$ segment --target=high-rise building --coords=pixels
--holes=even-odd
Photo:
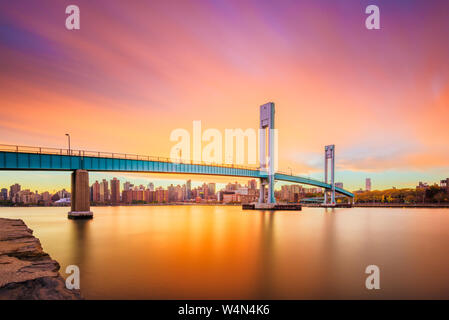
[[[135,201],[145,201],[145,190],[143,189],[135,189],[137,190],[132,190],[132,200]]]
[[[108,202],[110,199],[110,194],[108,181],[105,179],[103,179],[101,183],[103,186],[103,202]]]
[[[209,183],[208,186],[208,192],[209,196],[211,196],[215,195],[216,189],[216,184],[214,183]]]
[[[11,186],[10,185],[10,190],[9,199],[14,202],[15,202],[15,196],[16,196],[19,191],[20,193],[21,187],[20,185],[16,183],[17,184],[15,184]]]
[[[104,203],[105,201],[105,193],[104,186],[103,182],[100,182],[99,185],[99,201],[100,203]]]
[[[112,204],[116,204],[120,203],[120,180],[114,177],[113,180],[110,181],[111,185],[111,193],[110,197],[111,201]]]
[[[241,187],[241,185],[237,182],[233,183],[235,184],[229,183],[227,184],[225,188],[225,191],[234,191]]]
[[[202,199],[208,199],[209,195],[209,191],[208,184],[204,183],[203,184],[201,188],[202,190]]]
[[[155,192],[153,191],[148,190],[150,189],[146,189],[144,192],[144,201],[147,203],[151,203],[155,201],[154,198],[154,196]]]
[[[301,186],[299,185],[283,185],[278,193],[278,196],[281,201],[294,202],[299,202],[299,201],[307,192],[308,191]]]
[[[169,200],[169,194],[168,190],[163,190],[160,186],[155,192],[155,201],[159,203],[167,203]]]
[[[148,185],[148,190],[150,191],[154,191],[154,185],[151,181]]]
[[[60,199],[70,198],[71,195],[67,190],[63,189],[57,192],[57,193]]]
[[[2,188],[0,192],[0,198],[3,200],[8,200],[8,190],[6,188]]]
[[[171,185],[167,187],[168,195],[168,202],[173,202],[177,200],[175,200],[176,196],[175,188],[172,183]]]
[[[124,191],[131,190],[133,186],[130,182],[128,182],[128,181],[123,184],[123,189]],[[111,188],[112,190],[112,185]]]
[[[47,191],[46,191],[42,193],[41,196],[41,200],[46,204],[48,204],[51,200],[51,196],[49,192]]]
[[[192,196],[191,181],[192,180],[187,180],[186,185],[186,194],[185,198],[188,200],[190,200]]]
[[[133,199],[132,195],[133,193],[133,191],[131,190],[123,190],[122,193],[122,203],[127,204],[131,204]]]
[[[94,181],[96,182],[92,185],[92,202],[96,203],[100,202],[100,185],[98,181]]]
[[[367,191],[371,191],[371,180],[370,178],[366,178],[366,182],[365,183],[366,185],[365,190]]]
[[[176,197],[176,201],[184,201],[185,197],[184,199],[185,192],[183,188],[179,185],[177,185],[175,189],[176,195],[177,195]]]
[[[32,192],[28,189],[24,190],[22,190],[15,194],[15,202],[25,204],[36,204],[37,202],[37,195]]]
[[[257,181],[254,179],[250,180],[248,182],[248,188],[252,190],[258,189],[257,188]]]
[[[341,182],[336,182],[335,185],[335,187],[343,189],[343,183]]]

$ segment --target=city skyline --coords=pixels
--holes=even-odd
[[[446,34],[448,25],[445,2],[407,3],[407,11],[398,3],[382,3],[382,28],[377,31],[368,31],[364,25],[366,0],[358,4],[323,1],[303,3],[277,2],[275,6],[261,2],[256,6],[237,2],[192,4],[179,3],[175,7],[162,3],[144,3],[128,6],[102,1],[80,1],[82,28],[74,32],[67,31],[63,24],[65,4],[42,1],[38,4],[7,2],[0,3],[0,16],[5,26],[1,30],[0,61],[7,61],[0,76],[0,93],[3,98],[0,114],[1,143],[67,148],[65,132],[71,134],[73,148],[168,156],[172,144],[169,140],[170,132],[177,128],[191,129],[192,120],[201,120],[205,128],[216,128],[222,132],[227,128],[258,128],[253,114],[261,101],[274,100],[277,106],[276,125],[279,129],[279,168],[322,180],[322,147],[330,143],[336,144],[336,178],[352,191],[364,186],[363,179],[368,175],[375,181],[374,188],[413,187],[417,181],[439,181],[449,169],[448,131],[444,119],[449,118],[449,70],[445,54],[449,48]],[[0,181],[12,181],[17,172],[0,172]],[[45,178],[57,186],[62,182],[56,173]],[[269,21],[259,18],[268,14],[273,18]],[[23,175],[36,183],[39,178]],[[96,28],[100,21],[104,28]]]
[[[115,205],[148,204],[198,203],[231,204],[240,203],[245,204],[257,202],[260,190],[256,179],[247,180],[247,184],[241,184],[236,181],[227,183],[224,187],[220,187],[214,182],[203,183],[193,187],[190,179],[181,184],[172,184],[165,188],[150,182],[146,185],[132,183],[128,181],[123,182],[115,177],[109,181],[105,179],[93,182],[89,187],[90,201],[91,205]],[[398,189],[394,187],[384,190],[371,190],[371,180],[367,177],[365,190],[360,189],[355,191],[357,203],[371,203],[376,201],[382,203],[401,203],[414,204],[418,203],[447,202],[449,193],[449,178],[445,178],[438,183],[430,184],[420,181],[415,188]],[[28,187],[16,183],[6,188],[0,186],[0,206],[22,205],[55,206],[66,206],[71,204],[71,193],[65,189],[51,193],[47,191],[39,192],[37,190],[33,191]],[[299,203],[303,198],[307,201],[324,197],[322,188],[309,188],[296,184],[281,185],[275,192],[276,201],[287,203]],[[337,182],[338,187],[342,188],[344,184]]]
[[[93,182],[105,179],[109,181],[115,177],[121,180],[133,180],[137,186],[141,184],[146,185],[151,182],[155,184],[155,187],[167,187],[172,184],[174,185],[185,183],[186,180],[191,180],[193,188],[200,186],[204,183],[213,182],[222,189],[227,183],[233,182],[246,183],[247,178],[237,177],[213,176],[204,175],[200,177],[194,176],[190,176],[187,174],[160,174],[118,173],[110,173],[90,172],[90,186]],[[2,178],[0,187],[12,185],[16,183],[23,185],[27,185],[30,190],[42,192],[46,191],[53,192],[64,189],[70,190],[70,172],[45,172],[47,171],[32,172],[22,171],[20,176],[16,175],[17,171],[2,171],[0,175]],[[347,188],[352,191],[367,190],[366,184],[368,178],[370,181],[371,190],[385,190],[393,188],[415,188],[419,183],[423,182],[429,185],[439,184],[441,180],[446,178],[442,175],[433,180],[418,179],[405,184],[392,185],[383,185],[375,180],[365,177],[361,178],[355,188]],[[283,185],[291,185],[292,183],[278,181],[275,185],[275,190],[281,190]],[[337,187],[347,187],[347,182],[341,182],[337,179],[335,183]],[[41,182],[44,179],[48,179],[46,183]],[[172,177],[171,179],[166,176]],[[305,188],[309,187],[304,185]]]
[[[150,191],[165,190],[170,191],[170,188],[182,188],[184,197],[182,201],[192,199],[189,193],[192,190],[200,190],[213,185],[213,191],[209,191],[213,195],[220,191],[229,191],[229,186],[236,186],[236,188],[244,188],[254,190],[259,190],[259,185],[256,179],[245,180],[245,178],[235,179],[231,182],[229,179],[226,184],[217,182],[210,180],[194,181],[193,184],[191,178],[186,181],[178,180],[172,180],[168,183],[160,184],[154,183],[152,179],[134,181],[122,180],[114,177],[109,180],[103,178],[90,183],[90,199],[92,203],[106,203],[117,204],[123,202],[122,195],[122,191],[139,191],[146,190]],[[63,188],[57,191],[42,190],[40,191],[29,186],[22,187],[21,183],[15,182],[8,187],[7,185],[0,185],[0,200],[11,200],[18,191],[27,191],[33,194],[51,196],[55,194],[66,194],[70,199],[70,188]],[[365,189],[352,190],[354,193],[359,194],[366,192],[379,192],[393,190],[406,190],[408,189],[425,190],[435,186],[449,191],[449,177],[432,183],[419,181],[414,188],[398,188],[394,186],[383,190],[377,189],[372,189],[371,184],[372,182],[370,178],[365,178]],[[285,190],[302,190],[302,192],[319,194],[323,192],[323,188],[299,185],[294,183],[281,183],[275,190],[278,194],[277,198],[283,198],[283,194]],[[345,185],[341,182],[336,182],[335,186],[343,189]],[[241,183],[237,180],[246,181]]]

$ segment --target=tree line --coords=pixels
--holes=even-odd
[[[377,190],[371,191],[359,192],[355,194],[355,203],[409,203],[413,204],[424,203],[449,203],[449,194],[448,189],[437,186],[439,185],[434,185],[427,188],[423,188],[409,189],[411,188],[397,189]]]

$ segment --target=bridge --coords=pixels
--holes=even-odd
[[[265,202],[264,186],[268,185],[268,194],[267,203],[274,203],[274,181],[281,181],[304,184],[316,187],[324,188],[326,197],[327,191],[331,191],[333,195],[332,199],[335,201],[335,192],[345,196],[353,198],[354,196],[351,192],[335,186],[334,182],[329,183],[286,173],[272,171],[273,164],[271,152],[272,148],[272,138],[269,133],[269,146],[268,157],[265,157],[265,151],[261,152],[261,159],[268,159],[268,163],[263,163],[258,167],[200,162],[180,162],[169,158],[107,152],[23,146],[9,145],[0,145],[0,170],[72,171],[72,207],[69,216],[93,216],[90,211],[88,171],[103,172],[164,173],[227,176],[259,179],[261,183],[259,202]],[[270,112],[274,117],[274,103]],[[265,146],[265,140],[260,144]]]

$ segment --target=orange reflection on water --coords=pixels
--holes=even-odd
[[[44,250],[61,263],[63,277],[66,265],[74,264],[80,267],[82,292],[86,298],[111,299],[285,299],[322,298],[327,299],[350,298],[449,298],[449,209],[404,209],[360,208],[328,210],[315,208],[304,208],[302,212],[277,212],[243,211],[237,206],[132,206],[126,207],[93,207],[94,220],[76,221],[66,219],[67,208],[0,208],[0,216],[22,218],[41,240]],[[379,265],[381,272],[381,291],[368,291],[365,287],[365,267],[371,264]]]

